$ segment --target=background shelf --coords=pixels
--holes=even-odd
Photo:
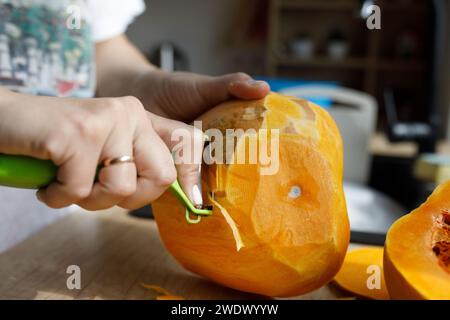
[[[431,95],[429,84],[432,78],[432,66],[431,62],[433,43],[433,12],[431,2],[416,0],[379,0],[374,3],[381,7],[381,30],[369,30],[366,25],[366,21],[360,17],[361,1],[351,0],[316,0],[271,0],[269,15],[269,40],[267,45],[266,70],[269,76],[298,78],[305,80],[316,80],[337,81],[342,85],[366,92],[376,97],[380,107],[378,123],[381,127],[385,124],[384,101],[384,90],[388,88],[399,94],[398,104],[406,119],[411,121],[425,119]],[[327,53],[327,47],[331,35],[338,33],[350,47],[348,55],[340,59],[331,58]],[[293,41],[299,37],[306,38],[313,44],[313,54],[306,58],[297,57],[291,48]]]

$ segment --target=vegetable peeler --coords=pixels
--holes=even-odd
[[[47,186],[55,180],[58,168],[52,161],[38,159],[26,156],[0,154],[0,185],[17,188],[26,189],[38,189]],[[202,216],[208,216],[212,215],[212,206],[207,205],[200,208],[194,206],[182,189],[177,179],[169,188],[176,197],[183,205],[186,209],[186,219],[188,223],[196,223],[200,222]],[[197,216],[197,219],[191,219],[190,214]]]

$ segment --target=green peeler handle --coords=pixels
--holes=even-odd
[[[46,186],[56,179],[57,167],[52,161],[38,159],[26,156],[8,155],[0,154],[0,185],[11,187],[26,189],[38,189]]]

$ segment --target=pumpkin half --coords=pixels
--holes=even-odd
[[[384,270],[386,282],[390,296],[394,299],[450,299],[450,180],[437,188],[424,204],[409,214],[396,221],[389,230],[385,244],[384,259]]]
[[[187,269],[223,285],[243,291],[272,296],[291,296],[301,294],[320,287],[332,279],[341,266],[349,241],[349,226],[342,184],[343,174],[343,149],[341,137],[335,123],[326,111],[307,101],[271,93],[263,99],[254,101],[231,101],[218,106],[200,117],[204,130],[215,128],[226,134],[227,129],[243,129],[246,133],[240,137],[234,147],[233,154],[249,150],[250,141],[261,143],[261,136],[258,129],[275,129],[279,131],[278,168],[273,174],[262,174],[264,165],[257,163],[235,163],[206,165],[202,170],[202,190],[205,203],[213,205],[213,216],[202,219],[199,224],[187,224],[184,218],[185,210],[171,193],[167,192],[153,204],[154,213],[163,242],[172,255]],[[257,133],[246,130],[255,128]]]

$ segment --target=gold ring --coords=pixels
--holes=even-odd
[[[103,161],[103,167],[107,167],[112,165],[124,163],[134,163],[134,158],[131,156],[130,156],[124,155],[126,156],[122,156],[115,158],[109,158]]]

